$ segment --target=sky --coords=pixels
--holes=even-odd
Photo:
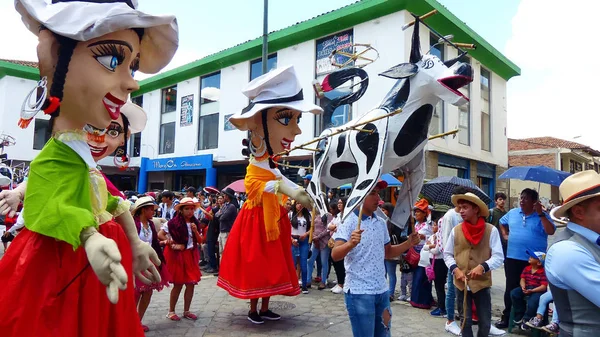
[[[600,87],[597,83],[600,73],[594,53],[596,42],[592,32],[597,31],[596,16],[600,9],[600,0],[572,0],[568,2],[556,0],[437,0],[520,67],[522,74],[509,80],[507,87],[507,135],[511,138],[550,136],[578,142],[600,150],[600,137],[595,136],[599,129],[600,117],[593,113],[599,103],[591,100]],[[226,1],[200,0],[139,0],[140,10],[156,14],[175,14],[178,19],[180,34],[180,46],[173,60],[164,70],[168,70],[262,35],[263,0],[230,0]],[[0,0],[0,41],[0,58],[36,61],[36,37],[25,28],[13,7],[13,0]],[[349,4],[355,0],[305,0],[298,2],[271,0],[269,4],[269,31],[277,30]],[[141,74],[135,78],[143,79]]]

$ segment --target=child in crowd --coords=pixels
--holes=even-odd
[[[433,234],[429,237],[427,242],[423,249],[429,251],[432,262],[435,275],[435,287],[438,307],[431,312],[431,316],[442,317],[446,317],[445,296],[445,285],[446,285],[448,269],[443,260],[442,240],[440,228],[441,221],[433,221]]]
[[[532,328],[545,330],[544,331],[556,334],[559,332],[559,326],[558,315],[557,310],[553,310],[551,322],[547,325],[543,327],[543,317],[545,313],[549,303],[553,301],[553,296],[549,288],[540,298],[539,305],[537,311],[536,316],[531,318],[526,324],[528,326]]]
[[[547,291],[548,284],[543,265],[546,253],[540,252],[532,252],[529,248],[526,252],[530,255],[529,260],[529,265],[522,272],[520,282],[520,286],[511,291],[511,295],[514,311],[514,320],[515,324],[520,324],[523,331],[529,330],[529,328],[524,322],[535,316],[540,301],[540,297]]]

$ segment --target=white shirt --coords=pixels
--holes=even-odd
[[[189,249],[193,248],[193,239],[191,227],[191,223],[187,223],[188,235],[188,240],[186,249]],[[161,228],[165,233],[169,234],[168,224],[166,222]]]
[[[145,242],[151,245],[152,243],[153,235],[152,231],[150,227],[146,230],[143,225],[140,226],[140,230],[138,234],[138,235],[141,241]]]
[[[304,235],[307,231],[307,224],[308,226],[307,220],[303,217],[305,216],[298,216],[297,219],[298,223],[298,227],[296,228],[295,229],[292,225],[292,235],[298,235],[296,236]]]
[[[176,205],[174,201],[171,205],[171,207],[168,207],[166,203],[161,203],[160,205],[161,213],[161,217],[165,219],[169,220],[173,219],[175,215],[175,211],[174,206]]]

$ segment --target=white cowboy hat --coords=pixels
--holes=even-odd
[[[131,213],[134,214],[139,209],[143,207],[150,206],[154,206],[155,211],[158,207],[153,198],[149,196],[145,196],[137,199],[134,204]]]
[[[273,70],[252,80],[243,91],[243,94],[251,100],[250,104],[240,112],[232,116],[229,120],[234,126],[240,130],[244,131],[248,130],[247,121],[258,112],[271,107],[284,107],[303,112],[311,112],[314,114],[318,114],[322,112],[322,108],[304,99],[303,91],[293,66],[285,66]]]
[[[452,195],[451,199],[454,206],[458,206],[458,201],[461,200],[465,200],[470,202],[478,206],[480,213],[479,211],[481,217],[487,218],[489,215],[489,209],[487,205],[476,195],[472,193],[468,192],[469,193],[463,194]]]
[[[138,133],[142,131],[145,127],[147,122],[147,115],[144,109],[135,104],[129,99],[124,106],[122,106],[120,110],[123,115],[126,116],[129,122],[129,129],[132,134]]]
[[[186,198],[182,198],[179,204],[175,205],[174,208],[178,212],[180,208],[186,206],[193,206],[196,208],[200,207],[200,206],[199,202],[196,202],[192,199],[194,198],[184,197]]]
[[[37,36],[42,25],[58,35],[78,41],[87,41],[110,33],[133,28],[144,28],[144,34],[140,46],[140,71],[149,74],[156,73],[170,62],[178,46],[178,25],[175,17],[171,15],[153,16],[137,10],[137,0],[129,0],[117,1],[113,0],[67,1],[53,0],[51,4],[44,0],[15,0],[15,8],[21,15],[23,21],[29,30]]]
[[[570,208],[583,201],[600,195],[600,175],[592,170],[581,171],[568,177],[560,184],[559,188],[560,194],[564,200],[563,205],[562,205],[551,210],[551,217],[560,219],[567,216],[567,212]]]

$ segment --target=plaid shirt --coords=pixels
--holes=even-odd
[[[536,288],[542,285],[548,285],[548,281],[546,277],[544,268],[542,267],[538,268],[536,272],[532,274],[532,268],[530,264],[529,266],[525,267],[521,275],[521,279],[525,279],[525,284],[527,289],[531,289]]]

